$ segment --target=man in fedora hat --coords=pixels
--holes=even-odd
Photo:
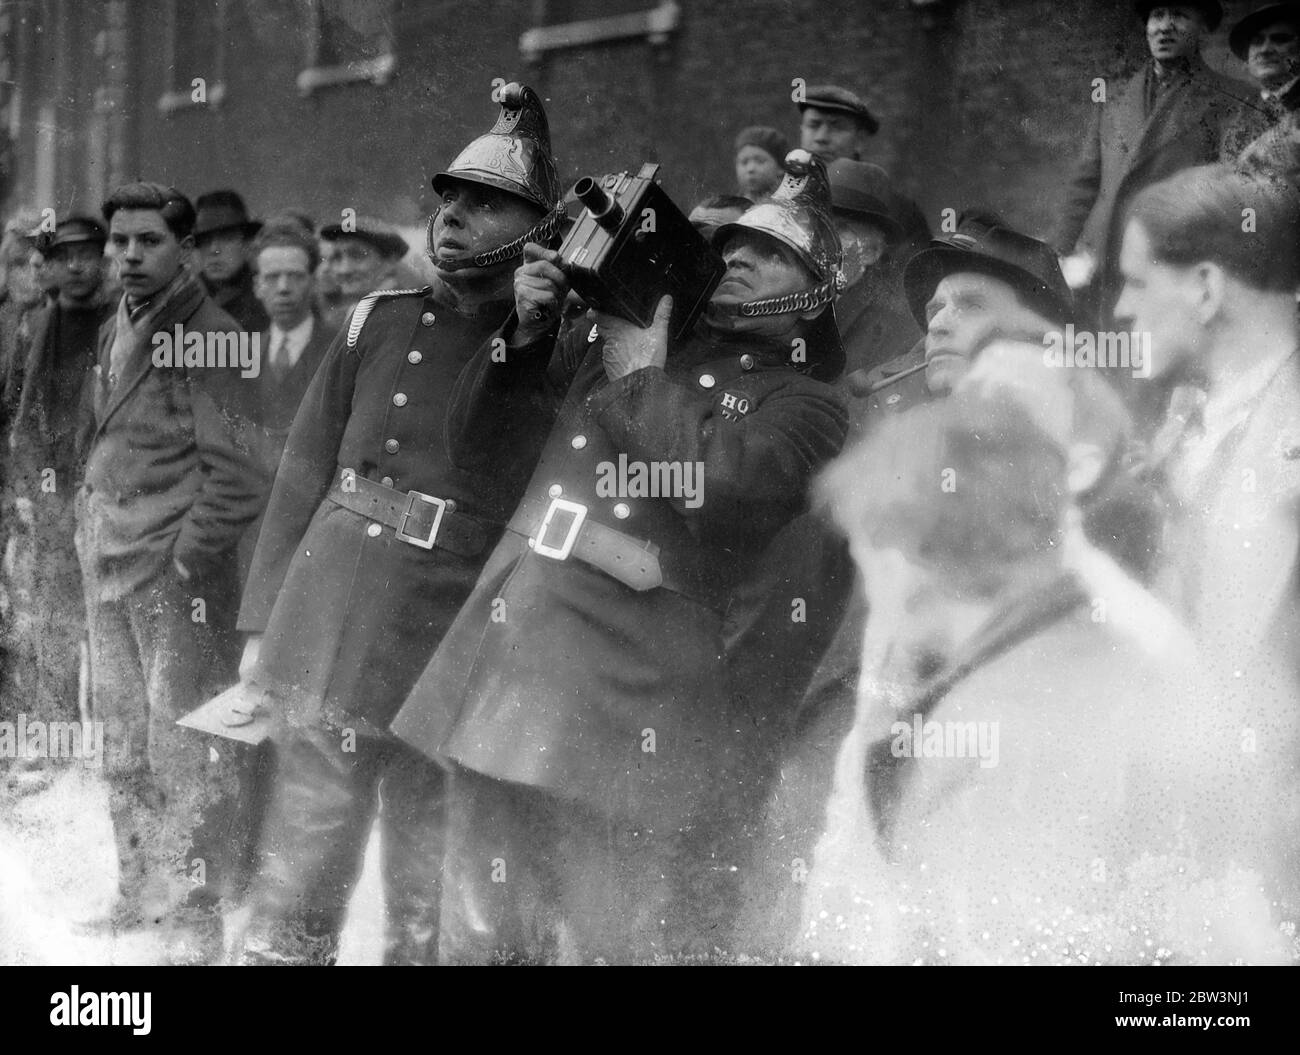
[[[541,430],[554,423],[524,497],[473,593],[392,726],[401,738],[454,767],[447,867],[458,896],[448,908],[446,955],[457,961],[524,960],[639,961],[724,947],[734,900],[728,831],[757,724],[735,700],[720,656],[727,599],[774,533],[801,511],[807,481],[843,442],[847,418],[842,398],[831,385],[844,360],[831,309],[840,261],[823,165],[799,150],[773,198],[718,229],[713,240],[728,266],[699,328],[678,342],[667,335],[671,303],[665,297],[648,329],[600,313],[593,328],[575,327],[557,349],[555,335],[567,285],[556,255],[533,250],[516,279],[516,315],[503,329],[504,362],[486,344],[461,379],[456,398],[460,445],[489,466],[532,462]],[[669,483],[649,490],[618,479],[618,466],[664,467]]]
[[[1255,171],[1268,170],[1278,173],[1295,185],[1300,185],[1300,3],[1291,2],[1266,5],[1247,15],[1232,27],[1229,37],[1230,48],[1246,65],[1251,78],[1259,87],[1262,102],[1272,122],[1271,126],[1243,147],[1240,161],[1244,168]]]
[[[894,190],[887,174],[878,165],[841,158],[828,167],[836,228],[844,249],[846,288],[836,306],[836,315],[846,350],[846,372],[870,370],[911,350],[921,333],[902,299],[894,254],[904,237],[902,219],[903,203]]]
[[[441,769],[389,734],[387,727],[464,601],[505,522],[525,468],[502,463],[471,467],[456,460],[446,441],[450,395],[466,362],[510,314],[512,277],[525,242],[552,243],[564,213],[545,111],[531,87],[505,86],[498,120],[432,179],[441,203],[428,223],[428,249],[435,281],[420,289],[372,290],[362,297],[315,373],[289,431],[244,596],[238,625],[249,637],[240,674],[270,709],[277,766],[264,824],[262,866],[243,954],[249,963],[332,963],[374,821],[382,825],[386,963],[434,962],[439,944],[445,783]],[[397,252],[381,227],[364,219],[336,236]]]
[[[1055,227],[1048,240],[1063,257],[1076,253],[1092,276],[1092,310],[1102,320],[1108,318],[1118,291],[1117,260],[1121,219],[1128,201],[1141,189],[1180,170],[1233,154],[1244,124],[1249,122],[1250,93],[1247,86],[1212,71],[1199,55],[1202,38],[1217,27],[1223,16],[1218,0],[1169,5],[1137,0],[1135,11],[1145,29],[1150,58],[1141,69],[1118,84],[1106,83],[1104,100],[1093,104],[1092,117]]]
[[[253,289],[253,276],[248,257],[251,241],[261,227],[259,222],[251,220],[242,197],[235,190],[219,189],[199,196],[195,203],[197,217],[194,234],[204,287],[216,303],[236,320],[249,333],[263,331],[269,320]]]

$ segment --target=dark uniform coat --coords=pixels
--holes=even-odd
[[[245,632],[265,632],[254,680],[284,698],[293,720],[316,720],[379,734],[394,714],[475,582],[482,561],[437,546],[427,551],[397,539],[394,531],[327,499],[341,468],[404,492],[413,490],[454,502],[455,512],[473,517],[485,531],[485,555],[508,508],[498,496],[499,478],[489,471],[468,472],[452,465],[444,438],[444,419],[455,376],[510,310],[505,303],[489,305],[473,316],[458,313],[425,290],[387,292],[377,297],[352,349],[344,329],[334,341],[305,395],[287,441],[250,572],[237,625]]]
[[[606,815],[647,819],[665,829],[705,807],[729,764],[736,762],[751,723],[732,698],[722,654],[722,613],[730,590],[773,535],[801,510],[808,481],[841,448],[847,423],[843,400],[836,390],[793,370],[787,347],[715,339],[700,331],[672,353],[665,368],[644,368],[609,383],[601,359],[602,337],[576,329],[548,367],[545,347],[510,351],[504,364],[482,353],[458,390],[464,442],[479,445],[488,411],[508,404],[521,420],[539,422],[567,387],[568,393],[519,509],[466,606],[392,727],[398,735],[428,755],[446,757],[488,776],[548,790]],[[665,586],[639,591],[572,555],[564,562],[531,552],[526,535],[536,531],[555,496],[583,504],[589,520],[654,544],[680,590]],[[680,498],[611,496],[596,489],[603,465],[617,464],[621,455],[630,461],[702,464],[702,502],[692,509]]]

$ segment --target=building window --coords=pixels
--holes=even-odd
[[[333,85],[361,82],[383,85],[392,77],[395,65],[392,0],[306,0],[308,24],[307,67],[298,75],[297,84],[303,96]]]
[[[642,39],[657,47],[666,46],[681,23],[681,7],[670,0],[648,8],[644,0],[542,0],[535,6],[540,15],[534,20],[542,23],[521,34],[519,45],[523,58],[530,63],[539,61],[549,52],[629,39]]]
[[[172,0],[166,5],[167,15],[166,56],[169,88],[158,100],[158,108],[165,113],[203,105],[220,105],[225,95],[226,27],[226,0]]]

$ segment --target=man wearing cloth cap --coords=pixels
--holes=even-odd
[[[20,349],[23,360],[21,388],[12,430],[8,437],[11,475],[6,499],[12,499],[16,540],[10,594],[18,603],[16,660],[30,675],[24,707],[29,720],[78,721],[79,662],[85,630],[81,579],[73,539],[76,513],[72,502],[80,476],[79,438],[84,441],[89,414],[82,401],[85,382],[94,367],[99,329],[114,310],[105,285],[105,230],[98,220],[74,215],[58,223],[55,230],[37,241],[59,290],[57,301],[34,308],[30,320],[30,343]]]
[[[240,672],[271,714],[277,769],[264,828],[262,866],[243,958],[254,963],[330,963],[336,957],[340,932],[376,814],[383,826],[381,871],[388,917],[385,963],[428,963],[438,946],[444,782],[441,770],[384,731],[471,589],[510,509],[505,497],[519,488],[508,464],[469,470],[454,464],[444,439],[449,393],[462,366],[509,314],[512,274],[525,241],[548,242],[557,233],[563,212],[544,110],[533,89],[508,84],[496,123],[432,180],[442,203],[428,222],[428,249],[436,278],[423,289],[377,291],[363,297],[316,372],[288,436],[245,592],[238,626],[251,635]]]
[[[1053,251],[1045,244],[1009,229],[991,214],[967,213],[960,218],[957,232],[938,237],[909,261],[904,273],[904,291],[916,322],[926,328],[924,352],[914,352],[869,374],[871,391],[866,416],[868,426],[876,417],[948,395],[986,345],[1000,338],[1018,338],[1043,346],[1043,333],[1060,328],[1073,317],[1070,295]],[[828,790],[834,751],[853,716],[867,611],[863,592],[859,585],[790,725],[797,739],[783,765],[772,814],[772,835],[764,842],[780,849],[780,857],[758,863],[750,889],[743,931],[755,950],[782,945],[795,925],[799,892],[788,880],[790,858],[810,860]]]
[[[721,659],[723,614],[730,594],[771,536],[801,510],[809,478],[842,446],[846,425],[845,404],[832,386],[843,357],[831,309],[840,260],[823,166],[800,151],[773,199],[718,230],[714,240],[728,266],[699,327],[669,347],[667,298],[648,329],[603,314],[556,346],[554,335],[566,286],[557,255],[533,250],[516,279],[516,316],[503,329],[504,362],[485,345],[462,378],[456,395],[460,447],[489,464],[511,464],[534,451],[538,434],[555,422],[522,501],[479,583],[392,727],[399,736],[428,754],[455,764],[447,866],[449,877],[444,956],[456,961],[519,960],[640,961],[726,947],[734,895],[726,839],[756,723],[735,700]],[[619,463],[670,466],[694,473],[694,486],[653,491],[602,484]]]
[[[265,329],[270,320],[255,293],[248,255],[251,240],[261,228],[260,222],[251,220],[242,197],[234,190],[222,189],[203,194],[194,202],[197,213],[195,236],[204,287],[220,307],[233,317],[246,332],[255,333]]]
[[[338,310],[341,318],[345,318],[361,299],[372,291],[397,289],[401,285],[398,274],[402,259],[409,248],[406,242],[390,224],[374,217],[360,216],[345,222],[336,222],[321,227],[320,238],[325,245],[333,248],[331,271],[339,286],[340,302]]]
[[[1244,147],[1239,160],[1242,167],[1250,171],[1273,171],[1295,185],[1300,185],[1300,3],[1290,2],[1267,5],[1246,16],[1232,28],[1228,39],[1231,49],[1246,65],[1252,79],[1259,85],[1264,106],[1272,120],[1272,125]]]
[[[801,147],[821,158],[829,167],[837,158],[864,161],[868,152],[867,139],[879,132],[879,122],[863,100],[849,90],[833,85],[807,87],[804,99],[797,104],[801,114]],[[898,218],[903,230],[903,243],[898,251],[903,261],[930,238],[930,228],[916,202],[898,195]]]
[[[1118,289],[1117,259],[1121,219],[1128,202],[1139,190],[1180,170],[1235,154],[1234,144],[1251,118],[1249,88],[1210,69],[1199,55],[1200,42],[1223,18],[1218,0],[1164,6],[1137,0],[1135,10],[1145,28],[1151,60],[1123,82],[1105,84],[1105,100],[1092,104],[1092,116],[1050,242],[1062,256],[1078,253],[1085,268],[1092,269],[1092,310],[1101,321],[1108,320]]]

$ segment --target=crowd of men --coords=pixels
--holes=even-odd
[[[1213,73],[1199,55],[1221,6],[1134,5],[1151,57],[1098,101],[1049,237],[1038,239],[981,208],[932,224],[870,157],[879,121],[859,96],[837,85],[806,89],[795,151],[780,130],[752,125],[735,137],[736,185],[695,204],[689,218],[726,267],[697,323],[687,330],[665,297],[647,327],[582,303],[558,246],[581,207],[560,183],[542,102],[528,86],[507,86],[495,124],[439,170],[421,265],[395,227],[366,216],[321,227],[293,208],[258,223],[234,190],[189,197],[162,182],[117,187],[100,210],[6,233],[0,340],[5,565],[3,723],[100,722],[120,880],[104,933],[157,932],[169,963],[333,964],[372,831],[378,826],[386,964],[803,960],[896,963],[1293,962],[1300,866],[1300,3],[1268,4],[1231,27],[1229,42],[1251,84]],[[5,795],[33,794],[58,775],[53,761],[8,756]],[[627,485],[634,466],[665,487]]]

